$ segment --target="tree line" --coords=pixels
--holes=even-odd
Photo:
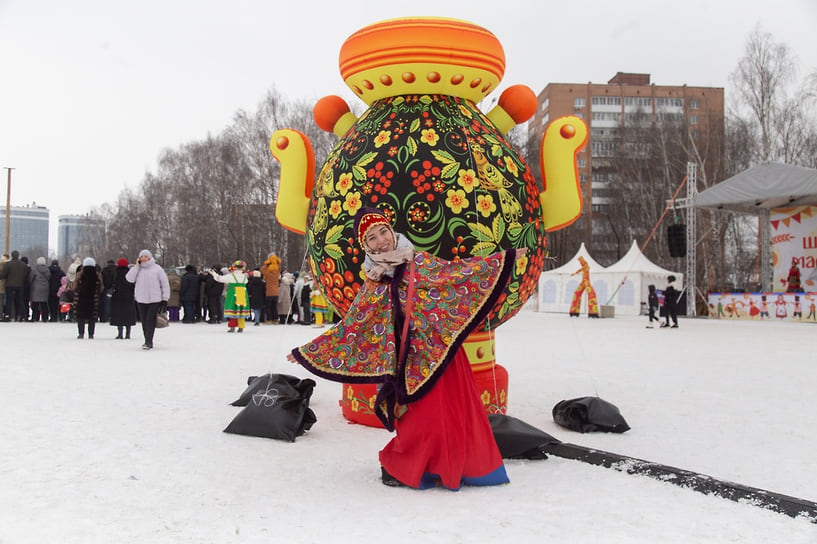
[[[167,267],[191,264],[207,267],[240,259],[258,267],[272,251],[281,256],[285,269],[298,270],[304,267],[304,237],[282,228],[275,219],[274,210],[277,196],[280,166],[271,155],[268,147],[271,134],[279,127],[292,127],[308,135],[315,147],[316,161],[322,161],[334,144],[334,136],[321,131],[312,120],[312,104],[289,100],[273,89],[263,98],[254,112],[239,110],[230,124],[220,133],[161,152],[156,170],[148,173],[135,189],[125,188],[113,204],[106,203],[93,212],[105,219],[107,227],[104,235],[88,249],[92,254],[133,256],[142,248],[152,249],[160,265]]]

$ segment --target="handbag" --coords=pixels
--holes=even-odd
[[[169,320],[167,311],[163,311],[156,314],[156,328],[164,328],[169,326]]]

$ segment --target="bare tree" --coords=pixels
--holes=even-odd
[[[747,39],[744,55],[740,60],[736,69],[730,77],[740,101],[737,107],[744,106],[748,108],[759,130],[760,145],[758,158],[763,162],[774,159],[776,154],[774,123],[780,108],[785,99],[786,85],[791,82],[796,73],[796,65],[792,54],[785,44],[776,43],[771,34],[762,31],[757,26]]]
[[[108,222],[107,249],[133,257],[142,248],[151,249],[162,266],[224,264],[237,259],[246,260],[250,266],[259,266],[272,250],[283,256],[285,265],[293,269],[301,268],[305,253],[303,237],[284,230],[274,219],[274,208],[277,198],[280,167],[269,152],[269,138],[276,128],[293,127],[308,135],[313,143],[319,165],[336,141],[336,137],[319,130],[312,119],[311,104],[286,101],[273,90],[263,99],[255,113],[237,112],[232,125],[221,134],[166,150],[160,155],[156,172],[147,172],[137,191],[124,190],[115,205],[106,210]]]
[[[753,162],[783,161],[789,164],[811,165],[815,162],[817,135],[813,105],[817,96],[817,72],[813,73],[801,83],[797,83],[797,61],[795,55],[786,44],[776,42],[771,34],[764,32],[758,27],[748,36],[744,53],[731,77],[736,97],[730,112],[730,116],[741,120],[745,126],[751,126],[757,141],[752,150]]]

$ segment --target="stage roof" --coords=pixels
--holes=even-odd
[[[759,208],[776,208],[806,205],[817,205],[817,169],[808,168],[777,163],[767,163],[750,168],[699,193],[695,201],[695,207],[725,209],[747,213],[756,213]]]

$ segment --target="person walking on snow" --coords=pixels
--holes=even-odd
[[[651,284],[652,285],[648,285],[648,310],[649,322],[646,328],[653,328],[653,321],[660,321],[660,319],[655,315],[659,308],[659,302],[655,286]]]
[[[151,252],[144,248],[139,254],[136,264],[126,274],[126,280],[134,284],[134,295],[138,309],[144,337],[143,350],[151,350],[154,346],[153,342],[156,325],[156,318],[158,313],[166,309],[170,293],[169,281],[166,273],[154,260]]]

